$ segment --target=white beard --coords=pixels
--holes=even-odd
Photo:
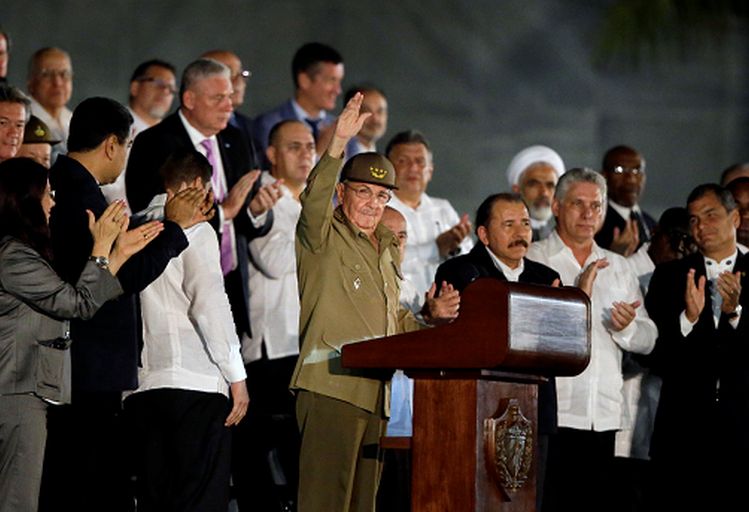
[[[550,206],[545,206],[541,207],[529,206],[529,211],[531,218],[535,219],[535,220],[543,222],[548,220],[552,215],[552,210]]]

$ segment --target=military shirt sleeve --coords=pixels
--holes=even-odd
[[[301,196],[302,210],[297,226],[297,238],[303,247],[313,252],[318,251],[322,246],[330,228],[333,213],[332,200],[338,173],[343,163],[342,159],[332,157],[326,153],[311,172],[307,182],[307,186]]]

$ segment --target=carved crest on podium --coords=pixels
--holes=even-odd
[[[484,420],[484,440],[487,463],[502,489],[507,496],[519,490],[528,479],[532,465],[534,449],[534,439],[531,421],[524,416],[516,399],[510,399],[505,412],[498,418],[488,418]]]

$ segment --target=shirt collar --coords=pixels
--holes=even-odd
[[[632,210],[638,213],[642,212],[638,204],[636,204],[632,207],[623,206],[617,203],[610,199],[609,200],[609,204],[622,218],[626,220],[630,219]]]
[[[732,255],[729,256],[720,261],[717,261],[711,258],[704,256],[703,257],[705,265],[706,273],[708,279],[716,279],[720,273],[727,271],[732,271],[736,262],[738,255],[738,250],[735,250]]]
[[[321,121],[325,119],[326,115],[326,110],[319,110],[317,117],[309,116],[307,112],[293,99],[291,101],[292,107],[296,114],[298,119],[303,120],[308,119],[312,121]]]
[[[517,268],[513,269],[500,260],[489,248],[488,246],[483,246],[497,269],[502,272],[505,277],[508,281],[515,282],[519,281],[519,276],[524,272],[524,259],[521,259],[520,263]]]
[[[547,238],[548,242],[547,242],[550,254],[551,255],[557,254],[565,250],[567,250],[572,256],[572,251],[564,242],[559,235],[556,229]],[[593,239],[592,244],[591,255],[588,257],[594,257],[598,259],[606,257],[603,251]]]
[[[178,112],[179,117],[182,122],[185,129],[191,141],[195,147],[200,146],[203,140],[210,139],[215,147],[217,148],[217,139],[215,134],[211,136],[207,137],[191,125],[180,109]]]

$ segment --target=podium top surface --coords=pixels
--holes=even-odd
[[[449,324],[386,337],[350,343],[343,347],[342,366],[353,368],[412,369],[425,370],[494,369],[565,376],[579,374],[587,366],[590,356],[590,303],[588,297],[576,287],[552,287],[500,281],[492,278],[482,278],[468,285],[462,294],[459,318]]]

